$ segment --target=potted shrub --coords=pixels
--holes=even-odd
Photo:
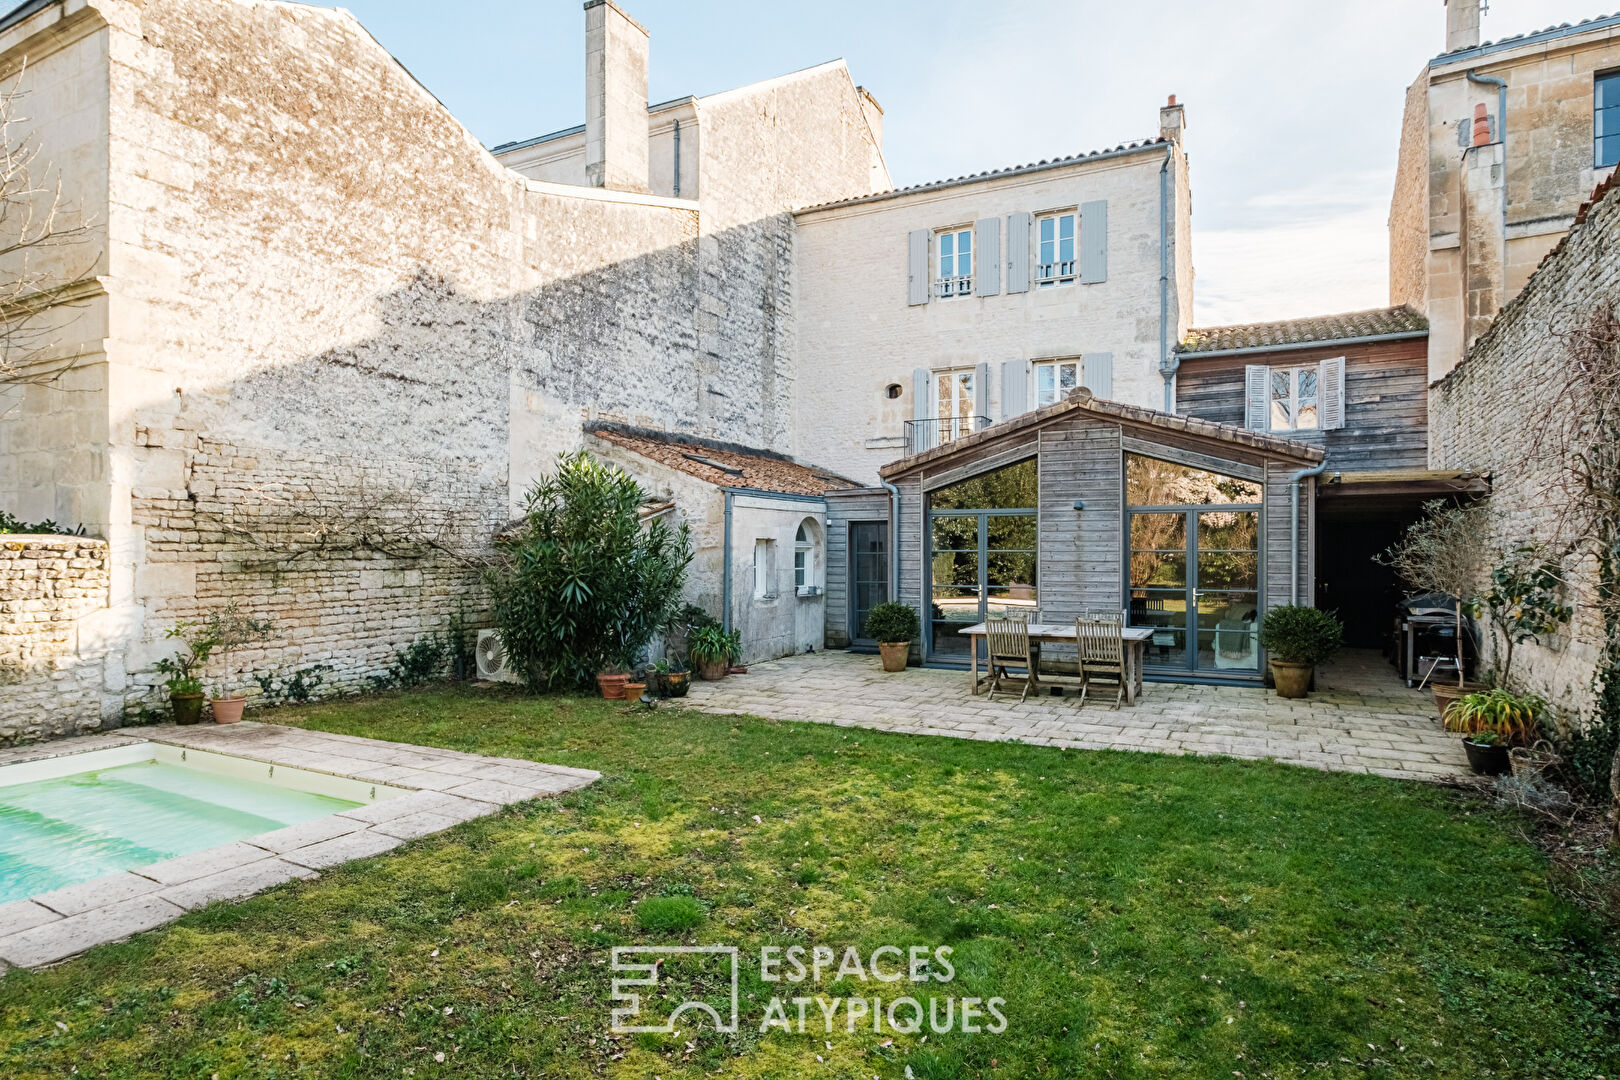
[[[175,722],[184,726],[200,723],[204,692],[199,673],[219,643],[212,635],[205,624],[178,622],[167,630],[165,637],[182,641],[183,653],[157,660],[156,669],[164,675]]]
[[[1331,614],[1315,608],[1289,605],[1274,608],[1266,613],[1259,635],[1259,644],[1268,652],[1274,682],[1279,698],[1304,698],[1309,690],[1315,666],[1331,658],[1342,647],[1343,625]]]
[[[726,676],[729,663],[740,653],[740,634],[736,631],[727,632],[718,626],[703,626],[693,630],[688,638],[688,653],[697,664],[700,678],[706,681],[716,681]]]
[[[1509,750],[1514,747],[1530,746],[1536,738],[1546,703],[1533,695],[1517,695],[1503,687],[1469,693],[1459,698],[1444,717],[1446,730],[1464,734],[1463,745],[1473,772],[1482,775],[1498,775],[1508,772],[1511,766]]]
[[[690,674],[684,664],[661,658],[655,665],[654,674],[657,681],[659,695],[668,698],[682,698],[686,696],[690,686]]]
[[[232,651],[245,645],[266,639],[271,633],[271,624],[242,613],[233,600],[223,610],[210,614],[205,623],[205,629],[223,659],[224,678],[211,702],[214,718],[217,724],[232,724],[241,720],[246,700],[245,695],[232,692],[230,658]]]
[[[876,605],[870,610],[864,628],[864,635],[877,641],[885,673],[903,671],[907,665],[911,642],[920,632],[920,623],[916,611],[908,605],[897,602],[885,602]]]

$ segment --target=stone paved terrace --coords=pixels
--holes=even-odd
[[[317,878],[321,870],[347,861],[383,853],[403,843],[497,811],[507,804],[579,790],[600,778],[595,771],[250,722],[231,725],[155,726],[0,750],[0,765],[43,760],[150,741],[386,785],[409,793],[226,844],[68,886],[0,906],[0,976],[9,966],[32,967],[54,963],[98,945],[149,930],[217,900],[240,898],[291,880]]]
[[[1267,759],[1325,770],[1370,773],[1406,779],[1436,779],[1468,773],[1460,739],[1441,730],[1431,694],[1406,687],[1376,653],[1349,652],[1318,673],[1318,689],[1307,699],[1290,702],[1258,688],[1148,682],[1136,706],[1111,709],[1112,693],[1101,702],[1093,695],[1082,711],[1071,694],[1028,698],[969,696],[966,672],[910,667],[904,673],[885,674],[876,655],[828,652],[752,665],[748,673],[713,683],[694,682],[686,704],[710,713],[746,713],[775,719],[812,721],[889,731],[1089,749],[1115,749]]]

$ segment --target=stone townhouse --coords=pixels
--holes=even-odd
[[[1481,42],[1482,0],[1446,0],[1448,30],[1445,52],[1429,62],[1408,90],[1390,216],[1390,303],[1424,312],[1430,324],[1429,377],[1436,380],[1448,372],[1521,289],[1543,258],[1568,231],[1583,200],[1620,160],[1620,15],[1594,18],[1492,42]]]
[[[478,578],[466,558],[560,450],[582,445],[585,423],[600,421],[790,451],[794,370],[792,209],[887,187],[872,105],[839,63],[707,102],[683,150],[697,186],[656,195],[648,155],[624,132],[646,121],[645,34],[610,2],[586,4],[591,131],[583,148],[586,185],[528,179],[496,160],[346,12],[268,0],[31,0],[0,19],[0,75],[26,94],[26,130],[94,228],[95,279],[61,305],[56,351],[35,361],[69,369],[50,385],[24,381],[0,388],[0,505],[23,518],[80,523],[105,543],[106,582],[93,612],[78,611],[59,648],[6,656],[0,724],[11,735],[95,724],[157,702],[153,662],[173,649],[163,632],[232,598],[276,622],[275,640],[240,655],[241,674],[326,663],[331,687],[365,686],[406,644],[479,612]],[[79,692],[56,713],[24,704],[41,679]],[[31,622],[42,599],[4,617]]]
[[[1118,147],[852,198],[796,212],[799,375],[795,406],[795,453],[869,484],[884,464],[1058,401],[1083,384],[1101,397],[1159,409],[1173,409],[1174,347],[1191,321],[1193,283],[1189,183],[1184,107],[1172,99],[1161,111],[1158,137]]]

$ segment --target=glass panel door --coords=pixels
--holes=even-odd
[[[981,514],[950,514],[930,516],[931,563],[930,653],[939,656],[967,656],[969,642],[959,631],[982,620],[981,543]]]
[[[1129,590],[1129,625],[1153,628],[1153,635],[1144,649],[1147,666],[1213,673],[1257,673],[1260,665],[1257,638],[1259,615],[1259,510],[1195,509],[1136,512],[1130,513]]]
[[[1181,668],[1189,666],[1187,628],[1190,594],[1188,556],[1187,511],[1130,514],[1130,581],[1128,615],[1130,626],[1151,627],[1153,632],[1144,649],[1144,661],[1147,666]]]
[[[864,632],[867,615],[875,605],[888,599],[887,522],[857,522],[850,525],[850,622],[849,635],[852,641],[870,643]]]

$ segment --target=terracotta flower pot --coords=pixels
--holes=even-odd
[[[646,691],[647,687],[645,682],[639,682],[629,681],[624,686],[622,698],[627,701],[639,701]]]
[[[879,646],[882,662],[882,667],[885,672],[900,672],[906,668],[909,656],[910,642],[880,642]]]
[[[625,695],[625,688],[631,677],[627,674],[600,673],[596,676],[602,698],[608,700],[623,700]]]
[[[200,723],[204,696],[201,692],[194,694],[171,694],[170,697],[175,723],[181,725],[194,725]]]
[[[214,719],[217,724],[233,724],[241,721],[245,707],[246,698],[242,696],[227,697],[211,699],[211,703]]]
[[[1279,697],[1290,699],[1305,698],[1308,693],[1314,665],[1306,663],[1298,663],[1275,659],[1271,659],[1270,663],[1276,690]]]
[[[728,672],[728,664],[723,661],[717,662],[699,662],[699,677],[705,681],[717,681],[724,678]]]

